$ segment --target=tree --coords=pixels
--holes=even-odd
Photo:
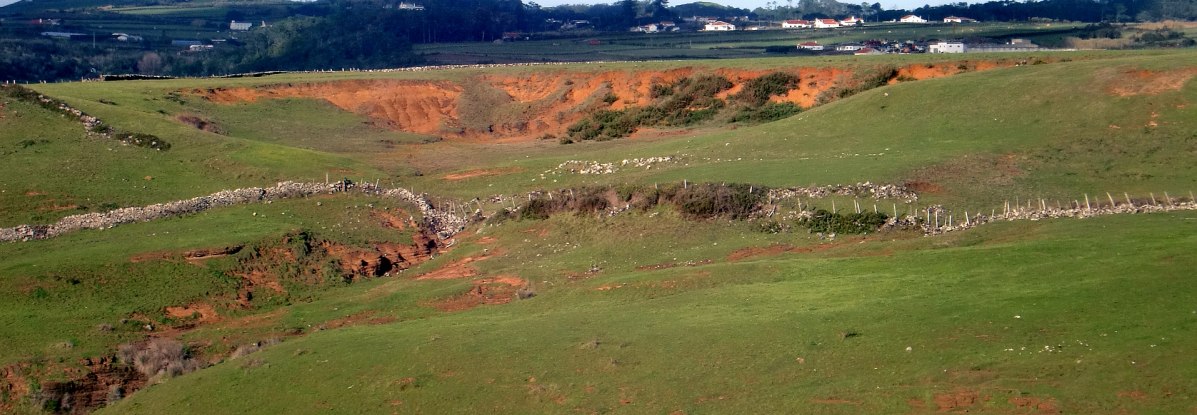
[[[141,74],[154,75],[159,74],[163,66],[163,61],[160,55],[154,52],[146,52],[137,63],[138,70]]]
[[[636,0],[622,0],[619,2],[621,27],[630,27],[636,25],[636,20],[638,5]]]
[[[673,13],[668,8],[668,0],[652,0],[647,7],[646,13],[655,20],[668,19],[673,17]]]

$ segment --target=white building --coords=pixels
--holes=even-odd
[[[246,31],[251,29],[253,24],[249,22],[238,22],[234,20],[230,22],[229,27],[230,30],[241,31]]]
[[[704,31],[732,31],[736,30],[736,26],[730,23],[719,21],[708,22],[704,27]]]
[[[112,35],[117,41],[124,42],[140,42],[144,39],[140,36],[132,35],[124,33],[113,33]]]
[[[786,20],[782,22],[782,29],[801,28],[808,28],[812,27],[811,22],[806,20]]]
[[[661,27],[657,24],[653,23],[655,24],[651,24],[640,26],[634,27],[630,30],[633,32],[651,33],[655,33],[661,31]]]
[[[900,18],[898,22],[905,23],[927,23],[927,20],[915,15],[907,15]]]
[[[847,44],[845,45],[840,45],[836,46],[836,51],[847,51],[854,52],[864,48],[862,45],[857,45]]]
[[[928,53],[966,53],[966,48],[964,44],[960,42],[940,42],[929,45]]]
[[[943,22],[946,23],[973,23],[978,22],[974,19],[963,17],[954,16],[944,17]]]
[[[402,10],[421,11],[425,10],[424,6],[418,4],[405,2],[400,2],[398,8],[398,9]]]
[[[850,18],[840,21],[840,26],[855,26],[863,24],[863,19],[856,18],[855,16],[851,16]]]
[[[841,27],[838,21],[834,19],[815,19],[813,22],[813,27],[818,28],[832,28]]]
[[[816,42],[810,41],[812,42],[804,42],[797,45],[798,49],[802,49],[814,51],[820,51],[824,50],[824,46],[821,45]]]

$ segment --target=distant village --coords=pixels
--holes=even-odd
[[[946,40],[920,41],[873,40],[858,42],[822,44],[816,41],[805,41],[795,45],[797,52],[815,54],[848,54],[861,55],[927,53],[1022,52],[1045,50],[1022,38],[999,44],[976,41],[970,43],[957,39]],[[748,16],[718,17],[691,16],[672,21],[664,21],[631,27],[628,31],[648,34],[676,32],[722,32],[776,30],[792,31],[855,28],[865,27],[865,20],[853,16],[843,19],[818,18],[775,21],[753,21]],[[172,39],[170,45],[181,48],[183,52],[199,53],[211,50],[217,45],[225,43],[237,44],[236,33],[269,27],[267,22],[248,22],[233,20],[227,24],[228,37],[213,39]],[[138,43],[144,41],[142,36],[122,32],[107,34],[90,34],[50,30],[40,33],[45,37],[77,40],[101,38],[121,42]],[[560,31],[581,31],[594,29],[589,20],[561,20],[549,19],[545,22]],[[870,23],[907,24],[941,23],[928,20],[916,15],[907,15],[891,21]],[[531,36],[525,33],[508,32],[495,39],[495,43],[529,40]],[[971,24],[979,21],[966,17],[950,16],[942,19],[943,24]],[[395,8],[411,12],[422,12],[425,8],[417,3],[401,2]],[[50,27],[62,25],[59,19],[36,19],[30,24]]]

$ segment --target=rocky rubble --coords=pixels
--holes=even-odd
[[[618,163],[610,162],[605,163],[596,161],[570,160],[561,163],[554,169],[545,172],[542,177],[546,174],[570,173],[588,175],[598,175],[614,173],[625,167],[651,169],[656,165],[667,163],[674,163],[681,160],[681,156],[671,156],[659,156],[624,159]]]
[[[798,187],[769,189],[769,199],[775,201],[796,198],[822,198],[830,196],[840,196],[867,197],[877,199],[896,199],[911,203],[918,200],[918,195],[914,192],[901,185],[885,184],[876,184],[868,182],[847,185],[840,185]]]
[[[221,191],[206,196],[140,207],[127,207],[99,213],[91,213],[68,216],[51,225],[21,225],[16,227],[0,229],[0,241],[8,242],[46,239],[84,229],[105,229],[128,223],[141,222],[201,212],[212,208],[331,193],[354,191],[397,199],[417,205],[424,217],[424,226],[443,239],[449,238],[463,229],[472,220],[472,216],[462,216],[436,208],[423,194],[416,194],[406,189],[383,189],[371,184],[357,185],[345,181],[331,184],[317,183],[281,182],[271,187],[255,187]]]
[[[1080,206],[1068,208],[1059,208],[1045,207],[1038,209],[1023,209],[1019,208],[1005,209],[1000,213],[983,214],[976,212],[970,214],[966,212],[959,218],[947,215],[947,212],[941,211],[936,217],[934,211],[927,215],[931,219],[921,219],[920,227],[926,234],[931,235],[963,230],[993,222],[1025,220],[1033,221],[1058,218],[1084,218],[1120,214],[1139,214],[1197,210],[1197,202],[1189,200],[1147,204],[1121,203],[1094,207]]]

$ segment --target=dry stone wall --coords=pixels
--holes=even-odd
[[[21,225],[16,227],[0,229],[0,241],[7,242],[47,239],[71,232],[87,229],[107,229],[123,224],[147,221],[202,212],[212,208],[323,194],[354,191],[408,202],[417,206],[423,215],[425,228],[443,239],[448,239],[471,223],[472,216],[438,209],[422,194],[417,194],[405,189],[383,189],[371,184],[356,185],[340,182],[331,184],[319,183],[281,182],[271,187],[255,187],[221,191],[206,196],[139,207],[128,207],[105,212],[66,216],[54,224],[42,225]]]

